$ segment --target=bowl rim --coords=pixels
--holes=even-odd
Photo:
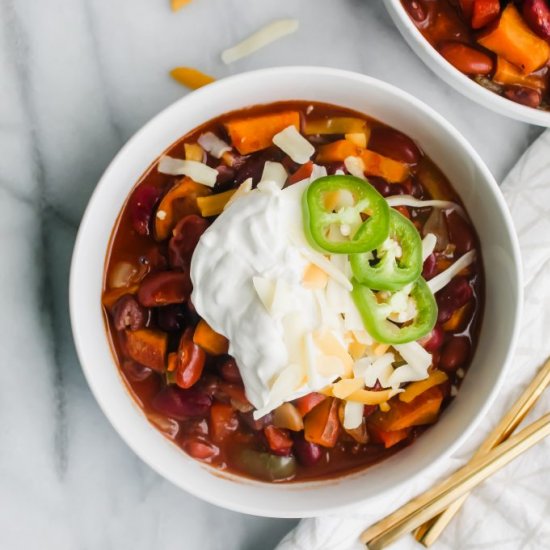
[[[400,0],[383,0],[387,11],[402,36],[416,54],[434,73],[457,91],[471,100],[497,113],[520,121],[545,127],[550,127],[550,111],[546,112],[516,103],[489,90],[478,84],[462,73],[443,58],[441,54],[426,40],[404,8]]]
[[[239,512],[269,517],[306,517],[338,513],[366,500],[378,498],[392,490],[398,489],[435,467],[455,452],[474,431],[493,403],[503,383],[518,339],[522,306],[522,274],[519,244],[510,213],[495,179],[477,152],[455,127],[436,111],[412,95],[393,85],[372,77],[355,72],[325,67],[305,66],[288,66],[249,71],[220,80],[180,98],[162,110],[141,127],[124,145],[109,164],[92,193],[82,219],[75,242],[70,270],[69,295],[70,321],[77,354],[86,379],[94,397],[105,415],[118,434],[141,460],[166,479],[193,495],[221,507]],[[85,353],[83,341],[87,337],[80,325],[77,303],[80,286],[75,274],[80,263],[86,261],[82,243],[93,228],[98,207],[100,191],[107,183],[118,165],[126,162],[128,151],[148,134],[151,128],[161,119],[168,117],[192,96],[214,96],[225,87],[227,83],[254,81],[268,75],[295,75],[301,78],[311,76],[352,79],[363,85],[372,86],[399,96],[427,115],[464,148],[476,166],[493,197],[505,221],[504,229],[508,234],[513,262],[516,300],[514,304],[515,315],[505,358],[493,387],[475,416],[461,434],[428,465],[419,469],[415,475],[398,482],[374,495],[342,505],[326,505],[296,510],[290,513],[282,509],[270,509],[268,503],[263,510],[246,504],[232,501],[222,495],[205,494],[184,485],[168,468],[158,464],[143,448],[133,444],[130,437],[130,431],[117,417],[112,405],[104,395],[94,373],[92,358]],[[314,489],[315,482],[287,484],[295,489],[305,488]],[[143,413],[125,387],[129,399],[139,412]],[[113,358],[112,366],[119,375],[120,383],[125,385]],[[250,481],[237,475],[238,480]],[[330,483],[341,478],[325,480]],[[268,487],[274,484],[259,483]],[[151,424],[150,429],[159,432]],[[212,468],[214,475],[217,469]]]

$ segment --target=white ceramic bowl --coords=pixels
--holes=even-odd
[[[373,499],[395,487],[405,485],[452,452],[472,431],[487,411],[499,389],[516,340],[521,300],[520,256],[509,213],[494,179],[478,155],[461,135],[437,113],[415,98],[390,85],[366,76],[327,68],[291,67],[270,69],[242,74],[212,84],[188,95],[167,108],[147,124],[126,144],[107,169],[94,192],[82,221],[75,246],[71,270],[70,304],[73,333],[82,367],[93,393],[104,412],[123,439],[151,467],[178,486],[212,503],[241,512],[276,517],[303,517],[328,513],[367,499]],[[119,375],[107,340],[100,301],[105,256],[113,224],[131,189],[151,163],[173,142],[201,123],[228,111],[251,105],[291,99],[307,99],[345,106],[367,114],[404,132],[416,140],[431,158],[443,169],[462,197],[480,236],[487,283],[485,314],[479,344],[469,373],[457,398],[445,412],[439,422],[410,447],[378,465],[357,474],[331,481],[290,484],[269,484],[247,480],[214,470],[192,459],[152,427],[129,395]]]
[[[444,59],[423,36],[415,25],[399,0],[384,0],[385,5],[388,12],[401,34],[412,49],[424,62],[427,66],[443,80],[468,98],[500,114],[528,123],[550,127],[550,113],[532,108],[516,103],[488,90],[467,77]]]

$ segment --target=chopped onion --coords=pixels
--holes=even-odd
[[[350,156],[345,159],[344,163],[346,168],[350,174],[361,179],[366,180],[364,173],[364,162],[360,157]]]
[[[215,185],[218,173],[216,170],[202,163],[195,161],[178,159],[165,155],[160,158],[158,165],[158,172],[175,176],[182,175],[188,176],[195,182],[212,187]]]
[[[228,64],[238,60],[251,54],[265,46],[277,40],[298,30],[299,22],[295,19],[282,19],[273,22],[262,28],[244,40],[233,47],[227,49],[222,52],[221,57],[224,63]]]
[[[222,140],[212,132],[206,132],[199,137],[197,141],[202,148],[211,154],[216,158],[220,159],[224,153],[231,151],[232,147],[224,141]]]
[[[266,161],[265,163],[260,182],[271,181],[275,183],[279,189],[282,189],[287,180],[288,175],[284,167],[281,163],[277,162]]]
[[[273,137],[273,143],[289,156],[294,162],[301,164],[305,164],[315,152],[314,146],[305,138],[300,134],[296,127],[291,125],[280,132]]]
[[[443,288],[463,269],[470,265],[475,260],[476,254],[475,250],[471,250],[462,256],[448,268],[431,279],[427,283],[433,294],[434,294]]]
[[[389,205],[393,207],[398,206],[405,206],[421,208],[432,207],[444,210],[454,210],[464,218],[467,217],[465,212],[461,206],[451,201],[441,200],[421,200],[409,195],[394,195],[386,198]]]
[[[433,252],[435,248],[437,241],[437,237],[432,233],[427,233],[422,241],[422,261],[424,262]]]

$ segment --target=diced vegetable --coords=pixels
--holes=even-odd
[[[513,3],[509,3],[503,12],[497,24],[487,32],[482,34],[477,40],[481,45],[506,59],[517,66],[526,74],[530,73],[545,65],[550,57],[550,45],[543,39],[537,36],[527,25]]]
[[[242,449],[238,455],[238,465],[246,472],[252,476],[269,481],[279,481],[292,479],[296,472],[296,460],[291,456],[277,456],[270,453],[255,451],[251,449]]]
[[[170,75],[179,83],[189,88],[194,90],[211,83],[211,82],[215,81],[215,78],[191,67],[176,67],[170,71]]]
[[[170,0],[171,6],[172,11],[177,11],[183,7],[191,2],[191,0]]]
[[[300,431],[303,429],[304,425],[302,417],[297,408],[291,403],[288,402],[281,405],[274,410],[273,422],[276,427],[288,429],[294,431]]]
[[[409,428],[393,431],[386,431],[379,428],[373,425],[369,425],[369,431],[373,437],[378,441],[384,444],[384,448],[389,448],[393,446],[407,438],[409,434],[410,430]]]
[[[325,400],[326,396],[317,392],[313,392],[297,399],[294,403],[297,409],[302,416],[303,417],[309,413],[313,408]]]
[[[304,434],[307,441],[326,447],[334,447],[338,438],[340,430],[340,425],[338,417],[338,400],[331,398],[327,398],[306,415],[304,423]]]
[[[364,164],[364,170],[366,175],[379,176],[391,183],[399,183],[403,181],[409,176],[410,170],[407,164],[391,159],[369,150],[365,150],[359,155]]]
[[[137,293],[139,286],[138,284],[135,284],[125,288],[117,288],[109,290],[104,292],[102,296],[102,302],[105,307],[110,310],[114,305],[123,295],[128,294],[132,295]]]
[[[197,204],[197,197],[203,197],[211,194],[211,190],[207,187],[201,184],[195,182],[189,178],[185,177],[169,190],[159,204],[155,218],[155,238],[159,241],[168,238],[172,230],[180,219],[189,214],[201,214]]]
[[[390,411],[383,413],[379,411],[375,412],[369,419],[369,425],[370,425],[385,431],[397,431],[416,426],[434,423],[437,419],[443,398],[443,394],[438,386],[434,386],[421,394],[415,399],[409,403],[394,399],[390,402],[391,406]]]
[[[274,136],[289,126],[294,126],[298,131],[300,128],[300,114],[296,111],[285,111],[276,113],[231,120],[224,124],[234,147],[238,150],[240,154],[244,155],[270,147]]]
[[[472,308],[472,303],[468,303],[458,309],[457,309],[452,313],[451,317],[448,321],[443,324],[443,329],[448,332],[456,332],[464,329],[470,315]]]
[[[134,331],[126,331],[126,346],[129,356],[137,362],[158,372],[164,372],[168,337],[165,332],[153,329],[141,329]]]
[[[358,133],[345,133],[345,139],[349,141],[358,147],[365,149],[367,145],[369,139],[369,135],[363,131]]]
[[[404,402],[409,403],[418,397],[418,396],[432,387],[441,384],[447,380],[448,376],[443,372],[439,370],[432,371],[427,379],[411,383],[406,387],[405,391],[399,394],[399,400]]]
[[[346,139],[343,139],[319,146],[316,161],[320,163],[343,162],[348,156],[357,156],[360,152],[360,148],[352,142]]]
[[[287,456],[290,454],[293,442],[286,431],[272,425],[270,425],[263,429],[270,449],[274,453],[280,456]]]
[[[307,135],[347,134],[364,133],[367,128],[367,122],[362,119],[350,117],[329,117],[327,118],[308,118],[305,123],[304,132]]]
[[[235,411],[231,405],[218,402],[214,402],[210,410],[210,433],[214,441],[219,442],[224,439],[238,427],[238,421],[236,417]]]
[[[306,163],[301,165],[293,174],[289,176],[288,181],[288,186],[298,182],[310,177],[312,173],[313,169],[313,163],[311,160]]]
[[[228,350],[229,341],[224,336],[216,332],[202,319],[201,319],[197,325],[194,332],[193,341],[208,353],[216,356],[226,354]]]
[[[503,85],[512,85],[523,86],[539,90],[544,88],[545,84],[543,76],[532,74],[527,75],[520,71],[516,66],[499,55],[497,59],[495,72],[493,76],[493,81]]]
[[[237,189],[232,189],[227,191],[213,195],[201,197],[197,197],[197,205],[202,217],[209,217],[219,215],[224,209],[233,195],[236,193]]]

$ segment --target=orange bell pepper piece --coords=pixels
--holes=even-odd
[[[338,417],[338,411],[339,403],[337,399],[331,398],[327,398],[307,414],[304,420],[304,436],[307,441],[326,447],[334,447],[337,441],[340,431],[340,423]]]
[[[229,342],[224,336],[216,332],[202,319],[201,319],[197,325],[193,337],[193,341],[208,353],[212,355],[222,355],[227,353]]]

